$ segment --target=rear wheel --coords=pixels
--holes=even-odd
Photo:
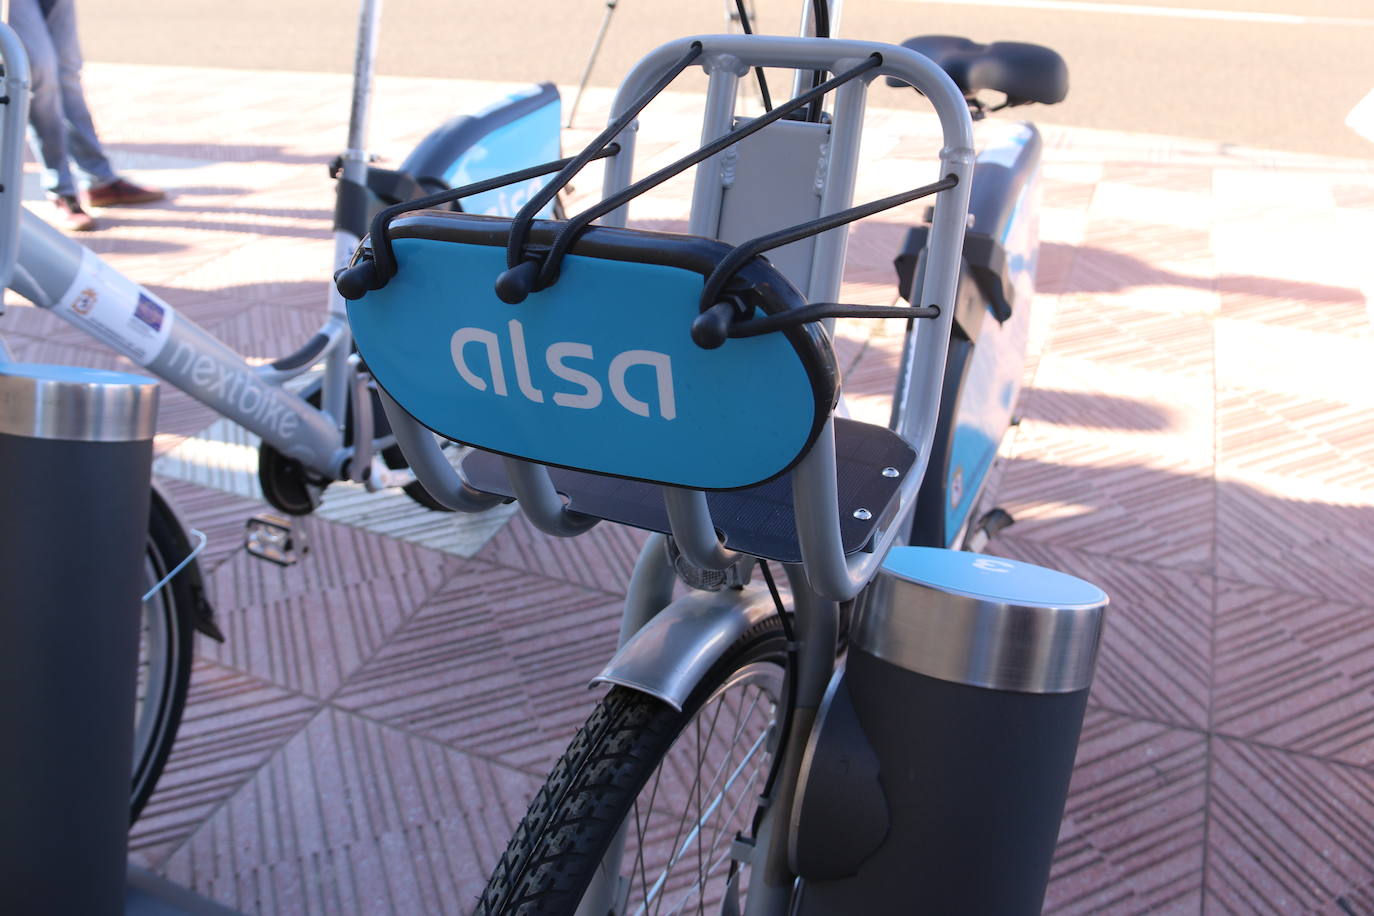
[[[719,912],[726,895],[742,897],[748,885],[747,869],[731,861],[731,845],[737,834],[751,835],[753,818],[771,766],[778,722],[783,711],[786,640],[776,616],[756,625],[727,651],[679,712],[659,699],[615,686],[593,712],[536,797],[496,869],[476,909],[481,914],[573,914],[603,864],[619,867],[603,902],[610,914]]]
[[[197,618],[197,602],[187,570],[183,570],[144,602],[142,607],[136,699],[130,822],[136,820],[153,792],[172,749],[185,704],[192,664],[192,640]],[[190,553],[192,548],[172,510],[159,496],[154,492],[144,559],[143,591],[147,592]]]

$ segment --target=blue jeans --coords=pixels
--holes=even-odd
[[[32,85],[28,138],[32,151],[43,166],[43,185],[50,194],[74,195],[76,191],[71,165],[74,161],[85,185],[102,185],[117,177],[101,146],[82,89],[80,73],[83,62],[77,36],[74,0],[10,0],[9,23],[22,40],[30,60]]]

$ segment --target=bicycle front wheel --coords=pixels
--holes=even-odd
[[[730,648],[679,711],[657,699],[618,686],[609,691],[581,729],[538,794],[499,863],[479,903],[478,914],[573,914],[603,863],[619,877],[610,883],[608,911],[616,914],[718,912],[727,893],[743,896],[748,885],[747,868],[732,868],[731,845],[738,833],[751,834],[753,817],[772,762],[777,726],[783,713],[786,642],[779,621],[774,616],[755,626]]]
[[[192,664],[192,639],[196,621],[195,598],[185,569],[143,603],[141,621],[137,681],[130,822],[136,821],[155,787],[170,754],[185,705]],[[164,500],[154,492],[151,506],[143,575],[145,593],[191,552],[191,546],[176,516]]]

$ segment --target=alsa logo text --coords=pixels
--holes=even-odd
[[[627,376],[634,367],[647,367],[655,383],[652,387],[643,382],[649,375],[642,371],[634,373],[639,394],[656,396],[658,417],[672,421],[676,416],[675,400],[670,356],[661,352],[638,349],[627,350],[612,356],[603,374],[593,374],[598,368],[596,355],[591,345],[572,341],[557,341],[544,349],[544,363],[551,374],[577,389],[548,390],[548,398],[560,407],[590,410],[600,406],[604,399],[603,377],[614,401],[628,411],[642,417],[654,416],[653,404],[629,390]],[[517,390],[527,401],[545,403],[546,392],[534,384],[522,323],[513,319],[507,323],[508,345],[494,331],[473,327],[460,328],[451,336],[450,345],[453,362],[461,378],[475,390],[506,397],[510,395],[507,373],[507,354]],[[484,353],[489,379],[479,373],[481,361],[468,362],[473,353]]]

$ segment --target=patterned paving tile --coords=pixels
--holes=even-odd
[[[1208,843],[1207,912],[1246,914],[1277,914],[1297,912],[1360,914],[1374,911],[1374,837],[1368,827],[1374,815],[1374,777],[1367,771],[1222,739],[1214,742]]]
[[[585,687],[614,651],[621,602],[613,597],[520,570],[498,568],[472,561],[457,561],[459,571],[339,690],[334,703],[374,719],[430,737],[461,750],[533,772],[546,772],[596,698]]]
[[[201,659],[193,669],[189,698],[172,755],[144,814],[129,834],[132,860],[157,867],[233,794],[254,777],[258,769],[310,720],[318,708],[318,702],[237,671]]]
[[[1203,882],[1207,763],[1205,736],[1132,719],[1098,709],[1088,710],[1046,900],[1045,913],[1199,913]]]
[[[1369,625],[1374,609],[1222,581],[1218,586],[1213,726],[1218,733],[1367,768],[1374,764],[1374,629]]]
[[[169,878],[246,913],[350,914],[355,913],[456,913],[468,911],[539,781],[527,775],[331,708],[318,714],[197,830],[164,866]]]
[[[1110,365],[1164,373],[1208,375],[1212,372],[1213,348],[1207,315],[1189,307],[1173,310],[1166,307],[1124,309],[1088,296],[1062,299],[1051,345],[1059,356],[1087,359]],[[1070,288],[1079,283],[1078,276],[1096,269],[1091,253],[1079,252],[1074,263],[1074,274],[1069,281]],[[1163,302],[1162,296],[1147,297],[1157,304]]]
[[[516,513],[486,544],[477,557],[492,563],[523,570],[545,577],[564,580],[590,589],[614,593],[623,592],[646,537],[646,532],[604,521],[587,534],[571,539],[554,537],[540,532],[522,515]]]
[[[1217,489],[1218,572],[1223,576],[1278,589],[1341,600],[1369,594],[1374,585],[1374,571],[1367,562],[1374,547],[1374,509],[1366,495],[1355,503],[1289,495],[1279,486],[1224,482]]]
[[[217,608],[217,621],[227,640],[223,644],[208,642],[200,647],[202,655],[270,682],[316,698],[327,699],[362,664],[373,655],[442,581],[441,566],[428,562],[398,576],[379,576],[346,585],[320,588],[286,598],[239,607]]]
[[[1124,461],[1110,449],[1082,437],[1076,444],[1031,457],[1018,452],[1023,443],[1017,438],[1018,451],[1006,464],[995,500],[1017,519],[1016,533],[1022,538],[1202,572],[1212,560],[1215,488],[1209,477],[1183,459],[1146,463]]]

